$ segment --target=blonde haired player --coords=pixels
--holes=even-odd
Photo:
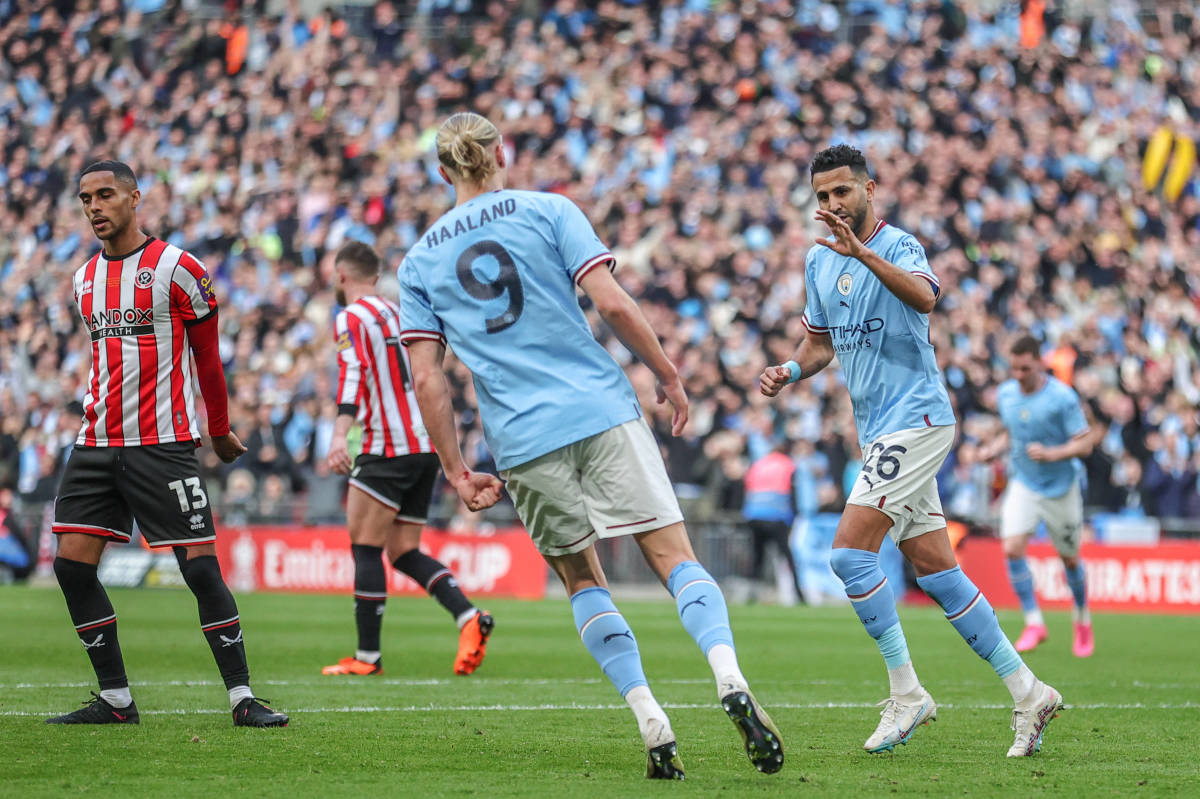
[[[442,125],[436,137],[441,176],[456,189],[456,206],[437,220],[410,251],[400,268],[401,309],[420,407],[448,478],[472,510],[497,502],[504,485],[495,477],[469,471],[463,462],[442,364],[447,343],[472,373],[487,441],[521,518],[536,545],[566,587],[581,640],[633,710],[648,753],[648,778],[683,778],[674,735],[666,715],[648,688],[634,635],[612,601],[593,543],[599,538],[633,535],[650,566],[675,598],[681,621],[707,657],[715,678],[721,704],[742,735],[748,757],[758,770],[772,774],[783,766],[781,736],[751,694],[736,657],[724,597],[713,578],[696,560],[656,443],[627,377],[591,332],[575,293],[582,286],[601,316],[659,378],[659,400],[674,407],[673,434],[680,435],[687,420],[687,398],[675,368],[637,306],[611,276],[614,260],[581,211],[563,196],[505,189],[506,155],[498,129],[478,114],[455,114]]]

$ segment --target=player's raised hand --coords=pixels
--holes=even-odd
[[[760,392],[766,397],[775,397],[791,378],[790,368],[786,366],[767,366],[760,376]]]
[[[656,385],[656,402],[661,405],[665,402],[670,402],[674,411],[672,421],[672,435],[677,437],[682,434],[689,417],[688,400],[680,380],[676,379],[671,383],[664,386],[661,382]]]
[[[331,442],[329,451],[327,455],[327,463],[332,472],[345,475],[350,473],[352,466],[352,462],[349,455],[347,443],[345,437],[338,437],[336,434]]]
[[[503,487],[503,482],[495,476],[490,474],[470,471],[465,471],[459,478],[454,481],[454,487],[469,510],[474,511],[483,510],[496,504],[502,495]]]
[[[845,256],[858,257],[864,247],[850,226],[844,219],[829,211],[818,209],[816,213],[816,218],[827,226],[833,235],[832,239],[815,238],[815,242]]]
[[[236,434],[231,431],[223,436],[213,436],[211,440],[213,449],[223,463],[232,463],[248,450],[240,441]]]

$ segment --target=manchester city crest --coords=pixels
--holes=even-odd
[[[838,278],[836,286],[839,293],[844,296],[848,296],[852,287],[853,279],[849,273],[844,273]]]

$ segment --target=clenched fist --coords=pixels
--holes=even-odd
[[[777,366],[768,366],[760,376],[760,392],[767,397],[775,397],[783,387],[788,384],[792,377],[790,367],[782,365]]]

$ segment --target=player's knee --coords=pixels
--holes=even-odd
[[[830,558],[830,566],[833,571],[843,583],[850,583],[861,577],[863,571],[878,563],[877,554],[850,548],[837,548],[832,550]]]
[[[176,556],[180,561],[181,573],[190,590],[198,597],[203,597],[227,590],[222,576],[217,558],[211,555],[192,558],[187,558],[185,553],[181,559],[177,552]]]
[[[1015,538],[1006,538],[1003,542],[1003,548],[1006,557],[1013,560],[1025,558],[1026,548],[1024,540],[1019,537]]]
[[[1070,570],[1074,570],[1079,564],[1079,559],[1075,556],[1062,555],[1064,556],[1061,556],[1065,569]]]
[[[96,567],[88,564],[61,557],[56,557],[53,562],[53,571],[60,586],[64,592],[85,589],[96,580]]]

